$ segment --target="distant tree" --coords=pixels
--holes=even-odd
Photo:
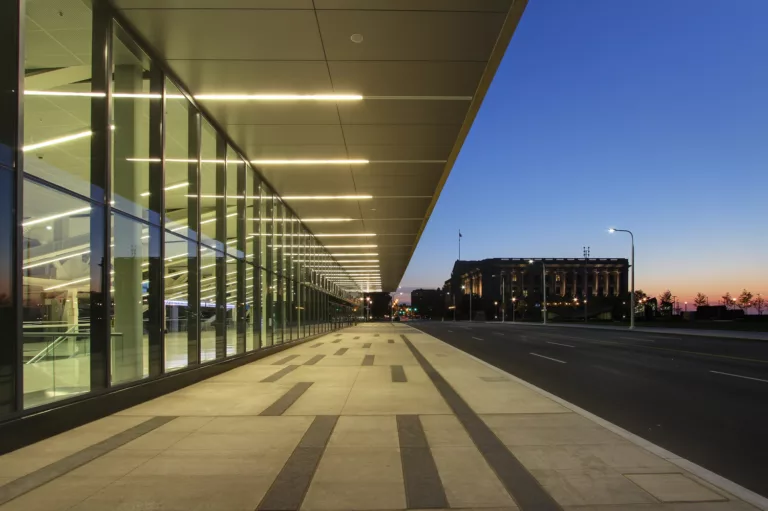
[[[699,307],[707,305],[708,301],[708,297],[702,293],[699,292],[694,299],[693,302],[697,307]]]
[[[754,296],[751,292],[744,288],[737,300],[737,304],[739,308],[746,312],[752,305],[752,301]]]
[[[642,290],[635,290],[635,303],[639,303],[643,301],[643,299],[645,299],[649,296]]]
[[[516,313],[520,315],[520,319],[524,319],[526,314],[527,308],[528,306],[526,300],[521,298],[522,299],[519,299],[514,302],[514,306]]]
[[[730,309],[733,306],[734,300],[728,291],[720,298],[725,306]]]
[[[669,289],[659,295],[659,301],[663,303],[665,302],[670,303],[672,303],[673,299],[673,295]]]
[[[755,299],[754,299],[752,303],[753,307],[757,310],[758,315],[762,315],[763,310],[767,309],[766,308],[766,301],[759,293]]]

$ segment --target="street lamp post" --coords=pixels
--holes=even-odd
[[[516,297],[512,297],[512,302],[513,306],[512,313],[512,321],[514,324],[515,320],[515,313]]]
[[[501,271],[501,278],[502,298],[502,302],[501,300],[502,308],[502,323],[506,322],[505,321],[505,310],[506,306],[505,297],[505,286],[504,271]]]
[[[635,325],[635,273],[634,250],[635,252],[634,243],[634,237],[632,232],[628,230],[611,228],[613,229],[608,230],[612,233],[617,232],[624,232],[629,234],[631,238],[631,259],[630,263],[631,269],[631,316],[630,329],[634,329]]]
[[[542,259],[541,263],[542,265],[542,278],[543,300],[542,306],[543,320],[543,324],[546,325],[547,323],[547,304],[546,293],[547,289],[546,284],[546,268],[545,263]],[[531,259],[528,263],[533,264],[535,261]]]

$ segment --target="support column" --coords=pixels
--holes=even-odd
[[[620,296],[620,275],[618,271],[614,271],[615,286],[614,289],[614,296]]]
[[[604,287],[603,294],[605,297],[609,296],[610,278],[610,273],[607,269],[604,272]]]
[[[572,294],[575,299],[577,296],[578,276],[578,271],[579,270],[575,269],[572,271],[573,275],[573,281]]]
[[[594,270],[593,275],[594,275],[594,279],[593,296],[598,296],[599,282],[599,270]]]

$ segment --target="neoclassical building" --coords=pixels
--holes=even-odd
[[[452,303],[462,303],[462,296],[470,293],[487,301],[502,301],[502,295],[507,302],[513,297],[540,302],[542,298],[542,269],[546,270],[547,302],[556,301],[567,296],[571,298],[596,297],[627,297],[629,292],[628,281],[629,261],[623,258],[494,258],[475,261],[456,260],[453,268],[451,278],[445,282],[447,300]]]

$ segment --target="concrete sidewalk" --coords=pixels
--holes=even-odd
[[[712,337],[751,340],[768,341],[768,332],[754,332],[730,330],[689,329],[677,328],[654,327],[637,327],[631,331],[635,332],[652,333],[662,335],[678,335]],[[483,323],[492,324],[522,326],[558,327],[569,328],[591,329],[610,330],[628,332],[631,330],[627,327],[623,326],[597,325],[564,323],[548,323],[547,325],[537,322],[486,322]]]
[[[413,328],[403,325],[369,324],[334,333],[0,457],[0,510],[364,510],[438,509],[557,510],[698,510],[717,511],[754,509],[744,498],[767,510],[766,500],[692,465]]]

